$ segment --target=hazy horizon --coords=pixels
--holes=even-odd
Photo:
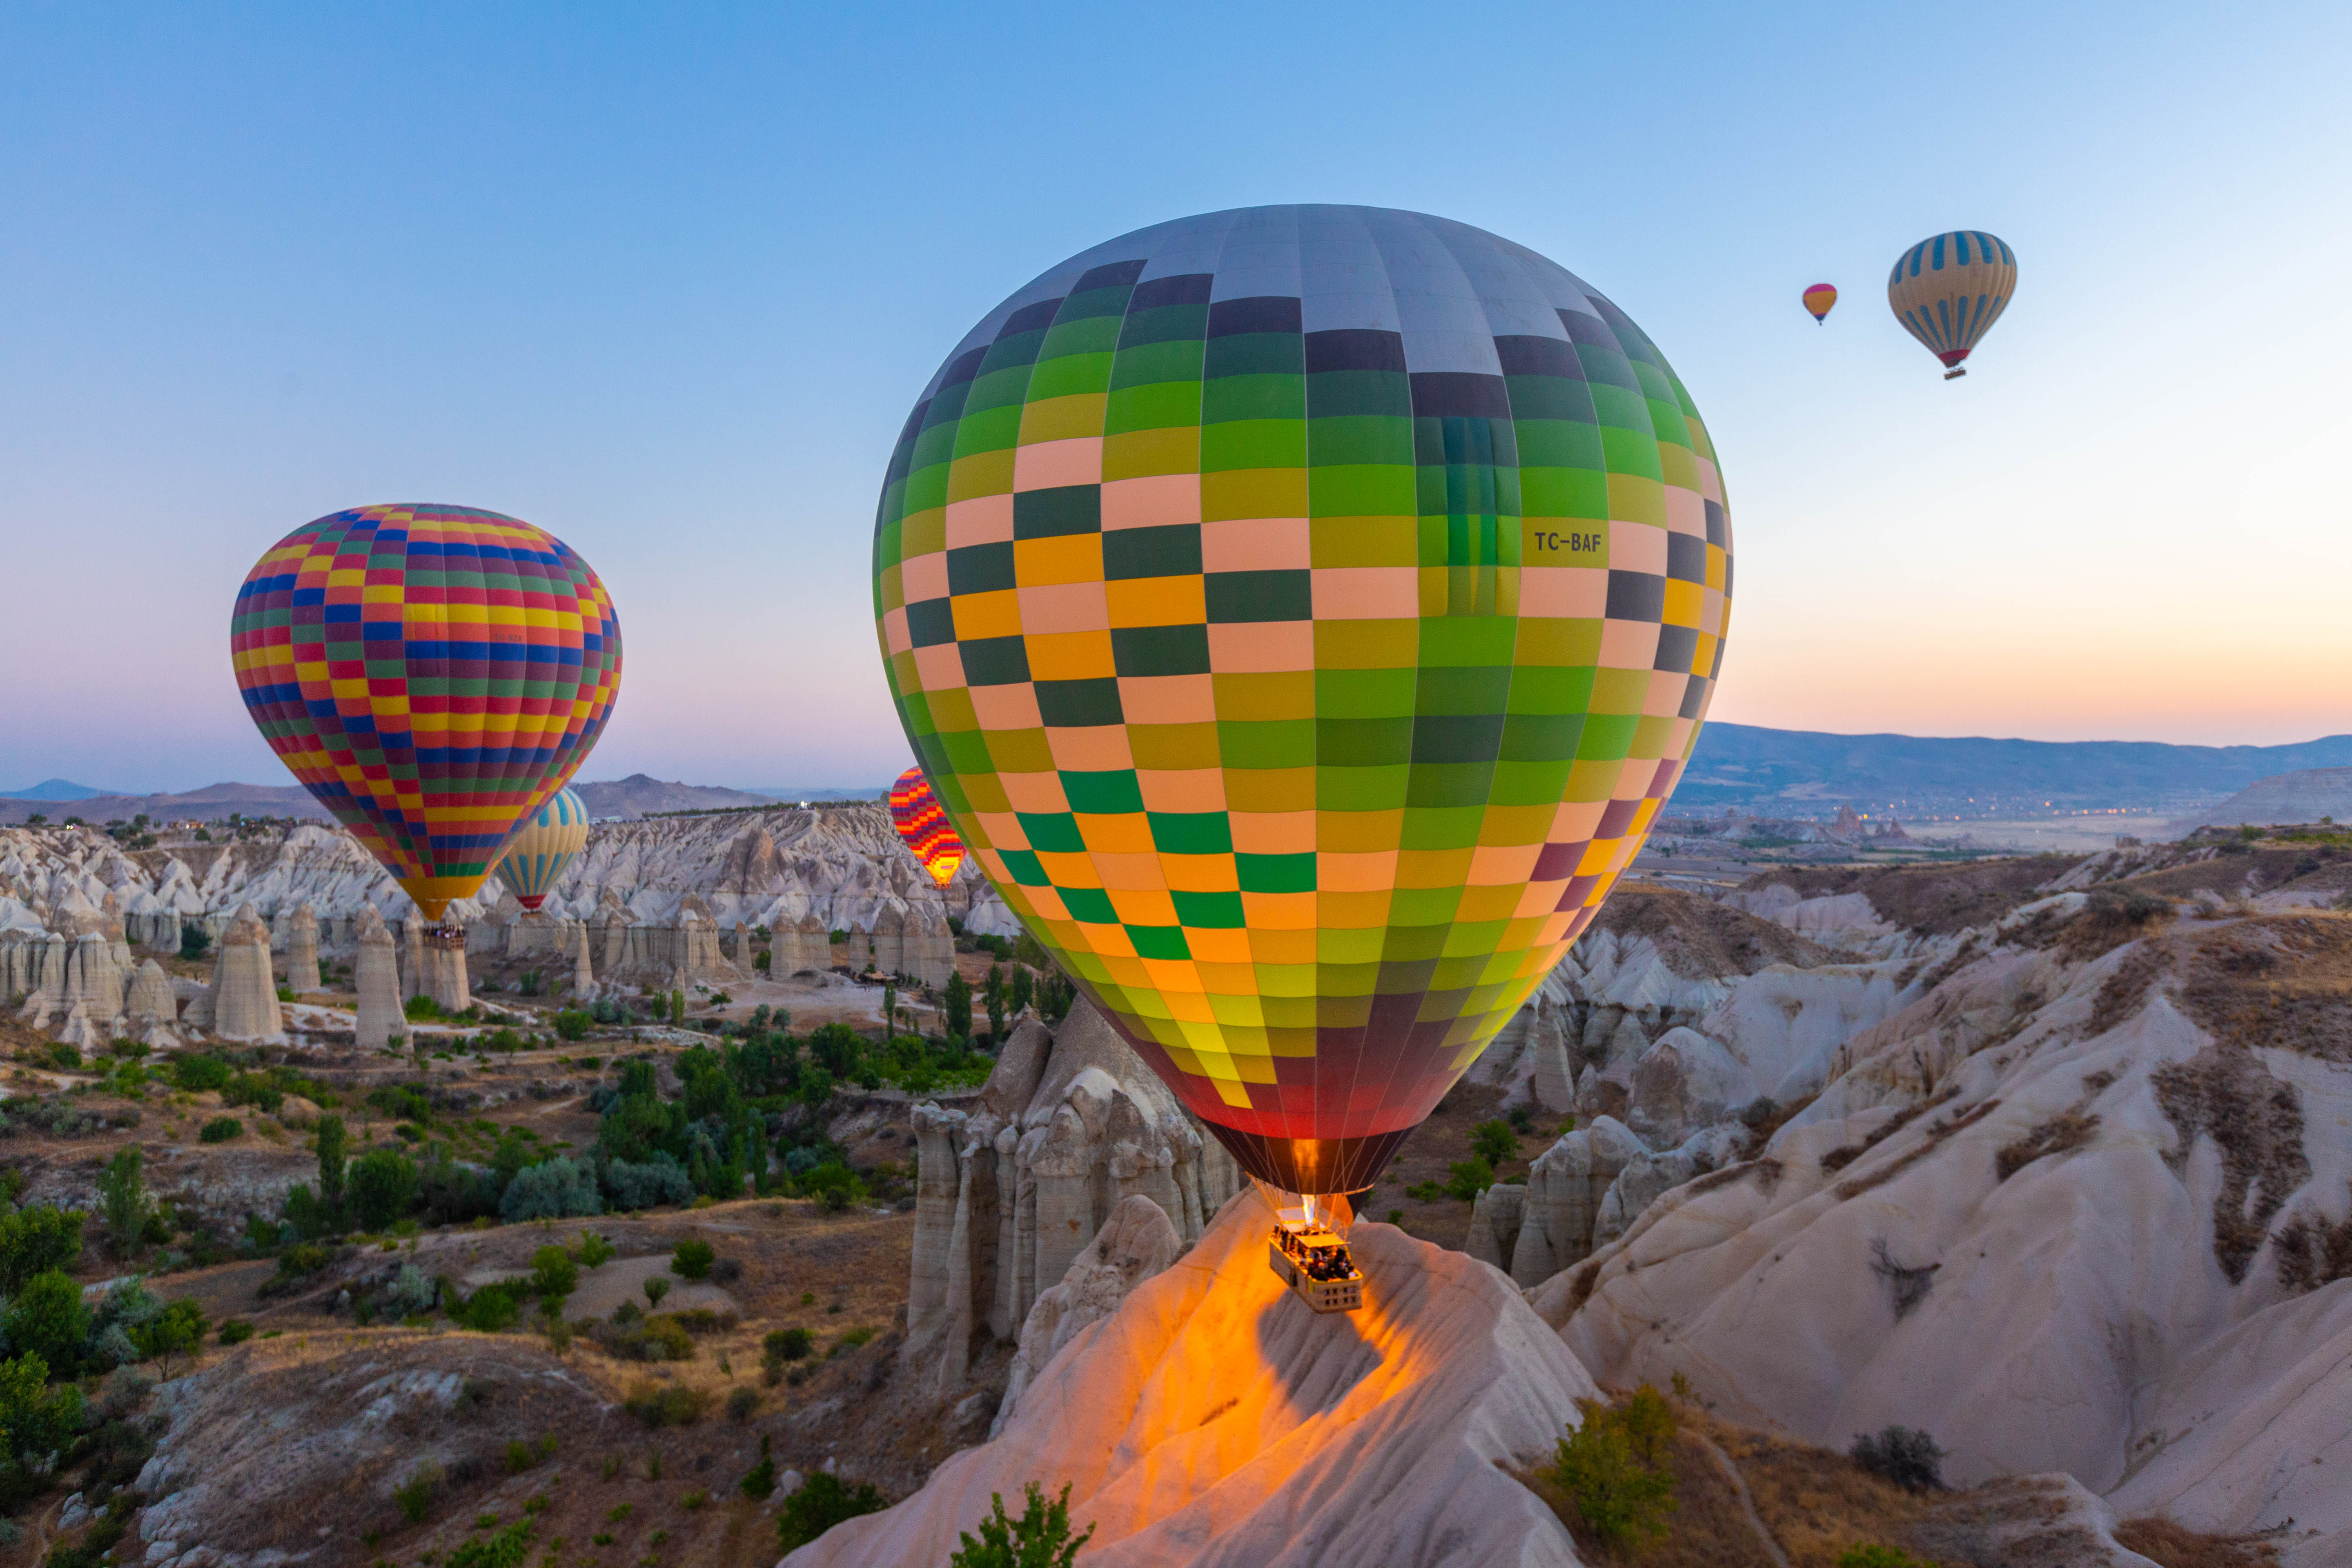
[[[2352,14],[2309,5],[2246,16],[2176,4],[2106,17],[1997,5],[1938,44],[1932,78],[1901,13],[1355,9],[1289,16],[1207,5],[1180,32],[1074,6],[983,16],[952,12],[314,10],[21,7],[0,15],[0,163],[14,221],[0,240],[0,281],[28,308],[0,331],[0,548],[14,588],[0,645],[0,781],[71,778],[124,789],[288,779],[243,715],[226,653],[235,589],[259,552],[302,521],[355,503],[430,499],[499,509],[548,527],[596,565],[618,604],[628,662],[613,725],[587,766],[598,776],[891,778],[908,762],[874,652],[867,567],[874,501],[892,440],[924,381],[970,324],[1034,274],[1092,242],[1175,215],[1280,199],[1359,202],[1444,213],[1538,248],[1605,290],[1655,339],[1691,391],[1722,455],[1738,544],[1738,595],[1716,720],[1830,732],[2271,744],[2352,731],[2338,679],[2352,647],[2335,587],[2352,574],[2352,531],[2326,454],[2352,447],[2352,311],[2336,285],[2352,211],[2315,200],[2352,151],[2352,116],[2334,79]],[[1888,317],[1881,280],[1903,246],[1959,225],[1999,233],[2021,258],[2016,302],[1956,383]],[[1843,298],[1817,327],[1797,294],[1824,278]],[[392,84],[391,112],[355,112],[354,83]]]

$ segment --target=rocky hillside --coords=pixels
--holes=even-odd
[[[2263,825],[2313,823],[2324,817],[2352,821],[2352,766],[2303,769],[2257,780],[2231,797],[2186,819],[2185,825]]]
[[[640,773],[621,780],[575,784],[573,787],[593,817],[637,817],[653,814],[765,807],[776,804],[772,798],[735,789],[660,781]]]
[[[699,896],[723,931],[740,921],[770,926],[814,913],[830,928],[872,925],[886,910],[900,914],[942,899],[897,838],[884,805],[861,803],[597,825],[587,848],[547,902],[550,914],[562,918],[593,918],[608,890],[646,923],[672,923],[688,895]],[[283,943],[282,920],[307,901],[321,921],[346,921],[368,903],[397,928],[414,906],[351,835],[331,824],[304,825],[232,841],[173,840],[154,848],[133,851],[90,827],[0,828],[0,929],[68,931],[75,916],[113,906],[142,941],[144,919],[169,911],[184,921],[206,921],[216,937],[240,905],[250,901]],[[976,931],[1013,935],[1018,927],[969,861],[944,901]],[[473,922],[495,907],[499,892],[494,882],[478,898],[451,904],[452,919]]]
[[[2347,846],[2325,831],[1954,867],[1775,871],[1715,906],[1628,888],[1477,1071],[1530,1103],[1572,1077],[1579,1126],[1530,1162],[1522,1186],[1489,1188],[1469,1216],[1468,1249],[1508,1269],[1594,1377],[1614,1386],[1681,1375],[1727,1415],[1832,1447],[1893,1423],[1932,1431],[1961,1482],[2062,1470],[2123,1510],[2231,1533],[2272,1531],[2294,1568],[2352,1559],[2352,917],[2334,908],[2352,888]]]

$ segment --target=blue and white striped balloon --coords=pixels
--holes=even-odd
[[[527,910],[537,911],[574,856],[586,845],[588,816],[583,801],[568,785],[516,830],[497,867],[497,874]]]

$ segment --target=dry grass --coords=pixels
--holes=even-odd
[[[2268,1568],[2280,1561],[2277,1549],[2268,1542],[2252,1538],[2214,1536],[2190,1530],[2167,1518],[2159,1516],[2122,1521],[2114,1532],[2119,1543],[2167,1568]]]
[[[2185,1062],[2168,1063],[2150,1075],[2158,1103],[2174,1125],[2179,1140],[2169,1157],[2178,1167],[2200,1132],[2212,1135],[2222,1155],[2223,1178],[2213,1205],[2215,1259],[2232,1284],[2242,1282],[2286,1196],[2310,1178],[2300,1098],[2294,1087],[2273,1077],[2258,1058],[2243,1048],[2216,1044]]]
[[[2257,917],[2218,931],[2198,933],[2181,967],[2181,1003],[2186,1011],[2219,1040],[2292,1050],[2337,1064],[2352,1065],[2352,915],[2299,912]]]
[[[2085,1147],[2097,1132],[2101,1120],[2095,1115],[2072,1110],[2033,1128],[2023,1136],[2000,1149],[1995,1162],[1998,1179],[2004,1181],[2036,1160]]]

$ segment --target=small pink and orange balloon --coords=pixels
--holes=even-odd
[[[889,794],[889,804],[895,827],[919,865],[941,889],[954,879],[965,855],[964,846],[920,768],[912,766],[898,777]]]
[[[1834,286],[1827,283],[1817,283],[1804,289],[1801,297],[1803,304],[1818,323],[1822,322],[1837,300],[1838,291]]]

